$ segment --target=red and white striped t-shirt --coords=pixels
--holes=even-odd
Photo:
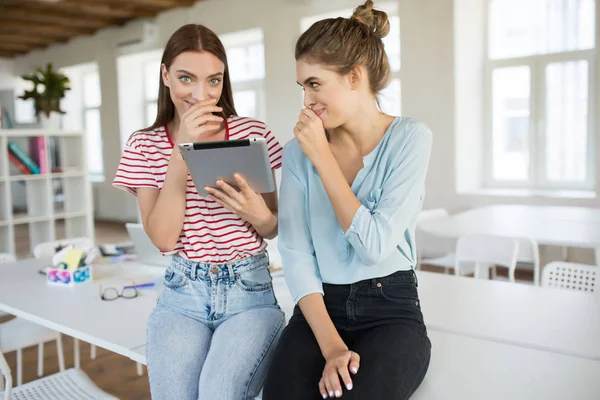
[[[200,196],[189,174],[187,181],[186,208],[183,228],[174,250],[164,255],[176,254],[193,261],[211,263],[222,263],[258,254],[266,248],[266,243],[258,234],[252,225],[211,199]],[[139,131],[131,135],[126,144],[113,184],[116,187],[126,190],[135,195],[138,187],[162,188],[165,178],[170,157],[173,150],[173,143],[168,132],[168,128],[164,126],[151,131]],[[282,147],[265,123],[245,117],[231,116],[226,121],[226,140],[238,140],[262,136],[266,139],[271,168],[276,169],[281,167],[282,155]]]

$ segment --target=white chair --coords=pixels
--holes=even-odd
[[[57,247],[61,246],[72,245],[76,247],[89,248],[93,248],[99,256],[100,253],[92,239],[85,237],[81,237],[77,238],[72,238],[46,242],[36,245],[34,249],[34,258],[48,258],[54,255]],[[80,357],[79,340],[74,337],[74,365],[78,370],[80,367]],[[91,359],[96,360],[96,346],[91,343]],[[137,372],[139,376],[143,375],[143,365],[137,362]]]
[[[598,293],[597,285],[600,278],[600,266],[558,261],[555,262],[551,262],[543,268],[541,285],[544,287],[551,287],[586,292],[594,292]]]
[[[18,317],[5,322],[0,323],[0,354],[16,351],[17,359],[17,385],[22,384],[22,349],[36,345],[38,346],[38,376],[43,376],[44,360],[44,344],[49,342],[56,341],[57,354],[60,372],[65,370],[62,340],[60,333],[30,322]],[[12,262],[16,261],[13,255],[4,253],[0,255],[0,263]],[[0,374],[0,388],[2,384],[2,377]]]
[[[529,269],[533,269],[534,275],[534,285],[539,285],[540,279],[540,263],[539,246],[536,240],[529,238],[512,238],[518,241],[519,247],[517,258],[517,268]],[[446,268],[447,269],[453,269],[456,262],[456,256],[454,252],[445,256],[429,259],[424,259],[420,262],[424,264],[437,266]],[[492,265],[491,274],[492,279],[496,279],[496,267]]]
[[[481,265],[499,265],[508,268],[509,272],[509,280],[512,282],[516,281],[514,275],[516,266],[519,244],[517,240],[504,237],[488,235],[470,235],[460,237],[457,242],[454,270],[456,275],[461,275],[464,270],[463,264],[468,263],[472,265],[474,269],[474,277],[479,278]]]
[[[71,369],[48,376],[28,383],[24,385],[19,385],[13,389],[11,370],[2,353],[0,353],[0,376],[6,377],[6,384],[4,391],[0,391],[0,398],[7,400],[45,400],[68,399],[105,400],[117,400],[119,399],[106,393],[99,389],[82,370],[76,369]]]
[[[438,237],[423,231],[420,227],[423,223],[447,217],[449,214],[447,210],[442,208],[423,210],[418,214],[415,229],[415,240],[417,252],[417,264],[416,269],[420,269],[420,264],[428,264],[423,260],[441,258],[446,257],[449,253],[453,253],[455,246],[455,240],[447,238]],[[452,257],[450,265],[453,266],[454,260]]]

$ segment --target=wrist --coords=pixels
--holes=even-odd
[[[336,161],[333,155],[329,146],[327,146],[321,150],[319,156],[314,159],[313,164],[319,173],[322,171],[326,171],[330,166],[332,161]]]
[[[323,345],[322,350],[322,355],[327,361],[331,355],[338,352],[348,351],[348,348],[341,338],[341,337],[337,336],[339,337]]]
[[[277,225],[278,221],[276,216],[269,210],[260,220],[253,224],[259,233],[267,234],[273,231]],[[265,235],[260,235],[263,236]]]

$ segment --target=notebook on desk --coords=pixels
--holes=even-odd
[[[154,245],[146,233],[142,224],[137,223],[126,223],[126,228],[138,256],[140,262],[147,265],[168,266],[171,262],[171,256],[163,256],[160,252]]]

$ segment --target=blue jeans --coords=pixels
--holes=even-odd
[[[261,389],[274,348],[284,326],[284,315],[277,304],[268,267],[268,255],[261,254],[226,264],[202,264],[175,256],[172,263],[166,270],[164,283],[165,287],[147,323],[147,358],[151,395],[154,400],[186,400],[207,399],[232,400],[253,399]]]

